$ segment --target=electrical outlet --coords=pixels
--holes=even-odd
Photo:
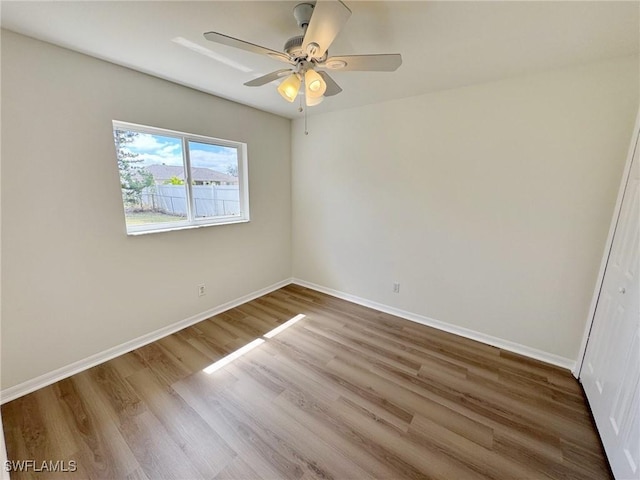
[[[198,296],[202,296],[206,295],[206,288],[205,284],[201,284],[197,286],[198,290]]]
[[[394,282],[393,285],[393,292],[395,293],[399,293],[400,291],[400,283],[398,282]]]

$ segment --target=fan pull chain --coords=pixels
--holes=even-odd
[[[303,103],[302,96],[299,96],[299,106],[298,110],[301,114],[304,110],[304,134],[307,135],[309,134],[307,127],[307,112],[308,108],[303,108]]]
[[[304,132],[306,136],[307,135],[309,134],[307,126],[307,114],[308,108],[305,108],[304,112],[305,130]]]

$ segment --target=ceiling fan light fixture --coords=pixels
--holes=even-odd
[[[323,101],[325,97],[323,96],[318,97],[314,98],[310,97],[307,95],[305,95],[305,102],[308,107],[319,105]]]
[[[243,83],[249,87],[256,87],[279,80],[278,92],[286,101],[293,103],[299,95],[303,95],[307,106],[317,105],[326,97],[331,97],[341,93],[342,89],[329,74],[328,70],[386,72],[395,71],[402,63],[401,54],[382,54],[329,56],[329,49],[337,36],[351,15],[351,10],[340,0],[297,0],[302,2],[294,7],[294,16],[303,33],[287,39],[283,51],[278,51],[220,33],[212,31],[204,33],[205,40],[255,54],[265,55],[287,64],[287,68],[283,68]],[[214,57],[215,52],[204,49],[191,43],[188,48]],[[302,100],[300,96],[300,108],[302,109]],[[182,44],[185,45],[186,40],[182,39]],[[227,61],[228,65],[235,66]]]
[[[325,92],[327,87],[326,83],[322,77],[314,70],[310,69],[305,74],[305,94],[307,98],[315,98],[322,97]]]
[[[280,94],[283,98],[289,102],[293,102],[295,99],[300,89],[301,81],[296,73],[290,75],[279,85],[277,89]]]

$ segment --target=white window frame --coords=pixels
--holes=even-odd
[[[166,129],[113,120],[113,130],[124,130],[176,138],[181,140],[185,173],[185,183],[187,199],[187,219],[183,221],[169,222],[147,225],[132,226],[126,225],[126,215],[124,219],[128,235],[137,235],[211,226],[250,222],[249,207],[248,176],[248,156],[246,143],[222,139]],[[239,207],[240,215],[233,215],[199,218],[193,218],[194,200],[192,193],[192,179],[190,155],[188,145],[189,141],[227,147],[236,149],[238,162]],[[125,211],[123,202],[123,216]]]

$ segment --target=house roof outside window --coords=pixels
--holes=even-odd
[[[238,184],[238,178],[233,176],[212,170],[213,169],[198,167],[192,167],[192,181],[197,182],[217,183],[226,184]],[[156,165],[152,165],[145,167],[153,176],[156,183],[162,183],[175,177],[181,180],[185,180],[185,172],[182,166]]]

